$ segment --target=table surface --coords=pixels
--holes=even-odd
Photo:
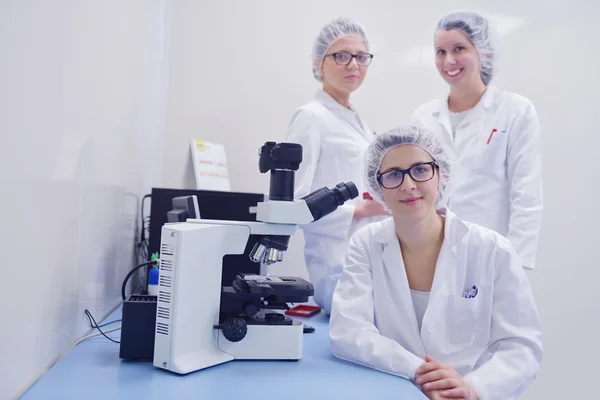
[[[33,385],[21,398],[34,400],[45,399],[146,399],[175,399],[186,398],[213,399],[240,398],[244,400],[269,400],[273,395],[286,399],[324,399],[337,398],[366,399],[371,397],[388,399],[419,400],[426,399],[423,393],[408,380],[337,359],[331,354],[328,333],[328,317],[322,313],[310,318],[298,318],[315,328],[315,332],[304,335],[302,360],[296,361],[233,361],[182,376],[154,367],[151,362],[140,362],[124,361],[119,358],[119,345],[99,336],[81,342]],[[118,309],[105,320],[110,321],[120,318],[122,310]],[[111,338],[119,339],[119,331],[108,333]],[[119,326],[115,324],[104,328],[108,329]]]

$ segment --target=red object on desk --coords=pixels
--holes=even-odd
[[[321,308],[319,306],[303,305],[299,305],[294,307],[289,310],[285,311],[285,314],[289,316],[308,317],[312,316],[320,312]]]
[[[373,200],[373,199],[369,193],[368,192],[364,192],[363,195],[363,199],[368,200]]]

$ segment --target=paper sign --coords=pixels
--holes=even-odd
[[[191,139],[190,144],[196,182],[196,189],[201,190],[230,191],[230,187],[225,150],[223,145],[216,143],[195,139]]]

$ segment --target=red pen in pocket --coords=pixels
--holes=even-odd
[[[494,134],[497,130],[495,127],[490,134],[486,144],[490,145],[489,144]]]

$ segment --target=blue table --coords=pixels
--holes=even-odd
[[[182,376],[156,368],[149,362],[130,362],[119,359],[119,345],[111,342],[101,336],[89,339],[79,344],[26,392],[22,399],[42,400],[47,399],[76,400],[103,399],[225,399],[234,398],[243,400],[296,399],[366,399],[370,398],[414,400],[426,399],[422,392],[408,380],[339,360],[331,354],[328,336],[328,318],[322,314],[305,320],[317,330],[313,333],[304,335],[303,358],[297,362],[253,361],[234,361]],[[121,309],[109,316],[106,321],[120,319]],[[118,340],[119,331],[107,334]],[[119,326],[116,324],[103,329]]]

